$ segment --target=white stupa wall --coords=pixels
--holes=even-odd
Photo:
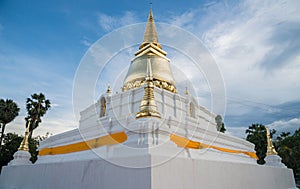
[[[61,146],[80,142],[106,135],[110,133],[120,132],[124,131],[129,137],[123,144],[110,147],[110,151],[129,151],[126,147],[141,148],[150,148],[159,146],[157,151],[161,151],[166,155],[171,155],[179,149],[174,143],[170,141],[170,134],[173,133],[203,143],[220,147],[246,151],[254,151],[254,145],[244,140],[221,133],[216,131],[216,126],[214,122],[215,115],[211,113],[203,107],[198,105],[194,98],[188,95],[183,96],[155,87],[154,93],[158,109],[163,118],[158,121],[150,120],[144,125],[140,121],[135,119],[136,112],[139,111],[140,104],[144,94],[144,88],[143,87],[117,94],[103,94],[97,102],[81,112],[81,118],[79,124],[79,128],[53,136],[42,142],[39,149]],[[255,160],[244,155],[235,154],[233,155],[228,155],[232,161],[251,163],[255,163]],[[51,157],[51,162],[67,161],[70,156],[68,153],[63,155],[55,155]],[[139,154],[129,152],[124,154],[120,153],[113,153],[115,157],[132,156],[149,154],[149,149]],[[102,99],[106,98],[106,116],[100,117]],[[47,163],[50,158],[42,155],[36,163]],[[197,158],[204,158],[217,152],[209,150],[206,155],[193,155]],[[194,111],[195,115],[190,116],[190,105],[191,101],[194,105]],[[90,152],[78,152],[79,156],[83,156]],[[94,159],[95,156],[86,155],[86,159]],[[153,126],[157,132],[155,136],[149,131],[154,130]],[[107,152],[104,149],[104,157]],[[168,145],[161,145],[168,142]],[[153,142],[154,137],[156,142]],[[141,140],[142,142],[144,146],[141,145]]]
[[[231,189],[251,189],[255,188],[264,189],[296,189],[292,171],[289,169],[248,164],[196,159],[192,159],[177,157],[157,166],[145,168],[128,168],[115,165],[101,159],[93,160],[70,161],[66,162],[5,167],[3,169],[3,173],[0,178],[0,188],[7,189],[67,189],[65,188],[80,189],[109,188],[114,189],[118,188],[127,189],[165,189],[169,188],[176,189],[181,189],[185,188],[192,189],[198,188]],[[127,161],[128,165],[132,165],[150,163],[154,165],[162,160],[164,156],[151,156],[122,158],[122,161]]]
[[[254,145],[241,139],[217,132],[208,130],[198,126],[194,119],[181,121],[176,119],[169,119],[162,123],[156,120],[149,121],[145,123],[137,122],[134,118],[130,117],[126,119],[115,119],[104,117],[98,120],[98,125],[81,128],[53,136],[41,143],[40,149],[75,143],[107,135],[109,133],[124,131],[127,133],[128,139],[123,143],[119,145],[114,145],[109,148],[114,157],[120,157],[139,156],[152,153],[153,152],[159,152],[167,156],[171,156],[182,150],[182,148],[178,147],[175,143],[170,141],[170,133],[174,133],[180,136],[184,136],[193,140],[220,147],[246,151],[253,151]],[[240,162],[256,164],[255,158],[254,159],[242,154],[235,154],[221,153],[216,150],[208,150],[203,154],[201,150],[196,150],[193,152],[193,158],[228,160],[234,162]],[[36,163],[47,163],[51,158],[51,162],[59,162],[74,159],[71,154],[41,156]],[[97,159],[97,156],[91,156],[89,151],[84,151],[76,153],[76,159],[80,160],[80,158],[89,159]],[[104,146],[99,149],[93,149],[93,151],[100,151],[102,156],[106,156],[107,150],[100,150],[107,147]],[[143,151],[137,150],[134,154],[127,148],[150,148]],[[221,159],[220,154],[224,154]]]
[[[294,180],[293,179],[293,173],[291,169],[286,169],[274,167],[269,167],[258,165],[217,161],[196,159],[198,160],[194,160],[178,157],[180,158],[175,158],[159,166],[153,167],[151,171],[152,178],[151,183],[152,188],[170,188],[175,189],[190,188],[188,189],[200,188],[211,189],[209,188],[220,189],[251,189],[255,188],[260,189],[296,189]],[[158,156],[151,157],[152,165],[156,162],[160,162],[162,157]]]
[[[154,92],[157,109],[161,114],[164,119],[171,117],[182,120],[188,117],[194,118],[195,120],[202,121],[201,124],[210,124],[213,130],[216,130],[215,115],[203,107],[197,104],[196,100],[192,97],[188,95],[183,96],[155,87]],[[106,112],[106,116],[111,117],[117,117],[118,119],[122,119],[122,117],[127,117],[132,116],[133,118],[139,110],[141,101],[144,95],[144,89],[145,88],[141,87],[136,89],[127,91],[123,93],[115,94],[111,95],[105,94],[100,97],[99,101],[81,112],[81,116],[80,123],[79,127],[84,127],[89,126],[96,123],[100,116],[101,99],[105,97],[107,107]],[[194,108],[193,107],[194,114],[192,117],[190,114],[190,103],[192,103]]]

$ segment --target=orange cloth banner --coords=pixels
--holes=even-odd
[[[119,133],[115,133],[104,136],[86,141],[76,143],[67,145],[41,149],[39,152],[39,156],[47,155],[51,155],[64,154],[82,151],[88,150],[92,148],[96,148],[101,147],[106,145],[110,145],[122,143],[127,140],[127,136],[125,132],[117,132]]]
[[[172,141],[180,147],[187,148],[195,149],[210,148],[215,149],[220,151],[230,153],[239,154],[241,153],[247,155],[252,158],[257,159],[259,159],[258,158],[255,152],[250,152],[238,150],[236,150],[225,148],[209,145],[202,143],[190,140],[186,138],[173,134],[170,135],[170,140]]]

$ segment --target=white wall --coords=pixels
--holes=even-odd
[[[207,189],[254,189],[280,189],[295,188],[292,171],[288,169],[263,166],[239,163],[223,162],[207,160],[182,158],[178,157],[157,166],[150,168],[142,168],[138,169],[128,168],[113,165],[103,160],[92,160],[44,164],[38,164],[26,166],[18,166],[4,167],[0,177],[0,189],[93,189],[97,188],[106,189],[194,189],[202,188]],[[133,157],[126,159],[129,165],[148,162],[154,164],[161,162],[162,156],[152,155],[151,157],[147,156],[141,157]],[[125,161],[123,157],[121,161]]]

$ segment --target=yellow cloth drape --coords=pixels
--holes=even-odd
[[[210,148],[218,150],[224,152],[238,154],[243,154],[247,155],[252,158],[257,159],[259,159],[258,158],[255,152],[250,152],[238,150],[236,150],[225,148],[209,145],[195,141],[190,140],[186,138],[173,134],[170,135],[170,140],[174,142],[177,146],[185,148],[198,149],[206,148]]]
[[[39,156],[47,155],[51,155],[64,154],[82,151],[91,149],[92,148],[96,148],[107,145],[110,145],[122,143],[127,140],[127,136],[125,132],[117,132],[119,133],[115,133],[104,136],[86,141],[76,143],[67,145],[41,149],[39,152]]]
[[[41,149],[39,152],[39,156],[47,155],[51,155],[64,154],[76,152],[83,151],[108,145],[110,145],[122,143],[127,140],[127,136],[125,132],[118,132],[90,140],[67,145]],[[186,138],[173,134],[170,135],[170,140],[172,141],[180,147],[187,148],[195,149],[210,148],[229,153],[234,153],[236,154],[241,153],[247,155],[252,158],[258,159],[255,153],[256,152],[250,152],[225,148],[209,145],[195,141],[190,140]]]

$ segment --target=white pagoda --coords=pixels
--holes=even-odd
[[[280,164],[257,165],[253,143],[217,131],[215,119],[216,115],[197,103],[196,99],[186,91],[182,96],[177,91],[176,85],[167,54],[159,43],[151,9],[143,40],[131,63],[123,84],[122,92],[113,95],[109,87],[96,103],[82,111],[78,128],[48,138],[40,144],[38,160],[35,164],[28,163],[28,157],[27,148],[20,148],[15,158],[8,166],[4,167],[0,176],[0,189],[87,189],[91,188],[112,189],[187,189],[206,188],[239,189],[268,188],[273,189],[296,188],[292,170],[288,169]]]

